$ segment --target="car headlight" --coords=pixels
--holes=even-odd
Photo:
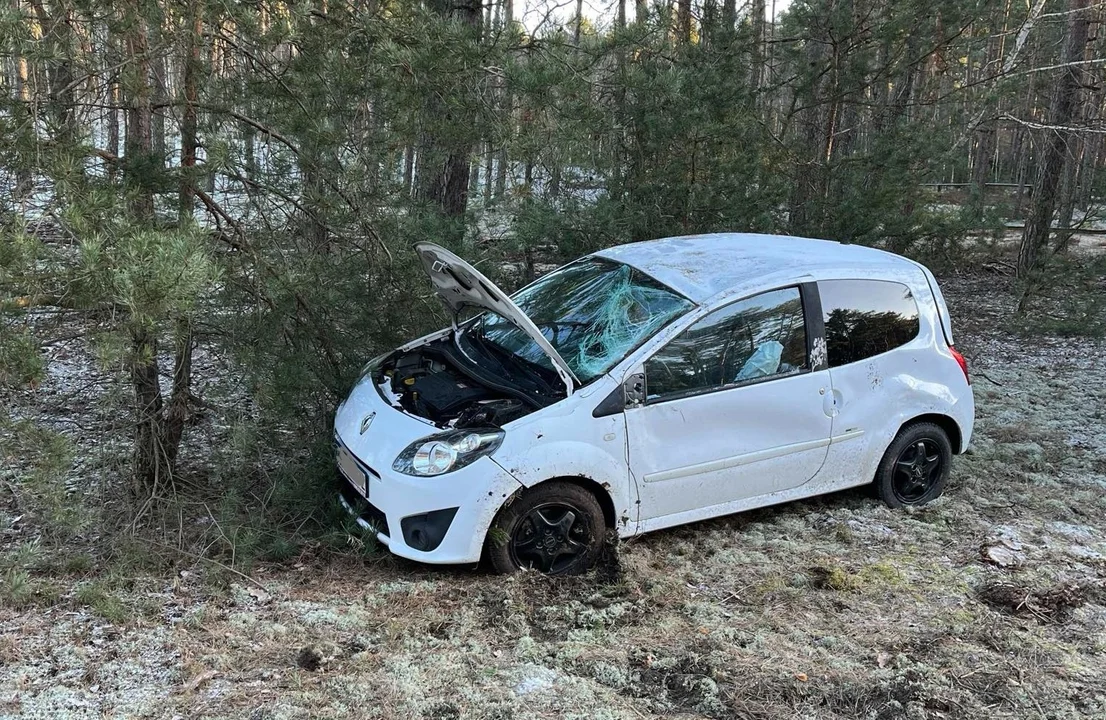
[[[395,471],[414,476],[436,476],[463,468],[483,456],[492,454],[501,445],[505,432],[497,428],[453,430],[418,440],[407,447],[396,459],[392,466]]]

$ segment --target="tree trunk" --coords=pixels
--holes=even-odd
[[[402,182],[405,191],[409,196],[413,191],[415,156],[415,149],[413,145],[408,145],[405,149],[404,153],[403,176]]]
[[[514,116],[513,111],[513,94],[508,82],[505,77],[502,81],[502,111],[505,131],[501,140],[496,162],[495,175],[494,196],[497,200],[502,198],[506,190],[506,183],[509,160],[508,149],[510,139],[513,135]],[[514,7],[513,0],[504,0],[503,10],[504,26],[510,33],[514,23]]]
[[[125,167],[124,182],[129,188],[129,210],[134,220],[143,223],[151,223],[154,218],[153,188],[154,180],[151,176],[152,137],[150,71],[147,28],[139,7],[133,7],[133,26],[127,31],[126,44],[129,63],[125,72],[125,90],[127,94],[127,113],[125,146]]]
[[[1078,105],[1082,75],[1082,66],[1077,64],[1083,60],[1087,39],[1088,15],[1087,11],[1088,0],[1068,0],[1069,16],[1062,61],[1065,66],[1052,98],[1048,121],[1053,126],[1044,144],[1034,191],[1034,201],[1026,221],[1019,254],[1017,270],[1019,276],[1026,284],[1018,310],[1024,312],[1029,297],[1033,291],[1032,278],[1039,271],[1040,254],[1047,246],[1065,164],[1070,151],[1072,134],[1068,128]]]
[[[159,49],[150,64],[151,71],[152,101],[154,109],[151,116],[151,144],[152,160],[156,162],[159,169],[164,169],[167,154],[166,141],[166,118],[168,99],[168,71],[165,53]],[[155,15],[151,29],[150,42],[154,48],[160,48],[164,40],[164,35],[160,15]]]
[[[120,157],[120,125],[119,118],[120,112],[119,107],[121,99],[120,85],[117,76],[113,74],[108,85],[107,136],[107,152],[114,157]],[[117,173],[117,163],[109,162],[106,169],[109,181],[115,182]]]
[[[124,88],[127,98],[125,149],[123,181],[128,193],[128,209],[132,222],[146,227],[154,222],[153,185],[150,176],[151,138],[151,93],[147,27],[139,6],[133,5],[126,8],[133,23],[124,36],[128,63],[124,71]],[[131,332],[130,374],[135,394],[136,429],[134,454],[135,458],[133,495],[135,499],[147,497],[171,476],[163,435],[162,396],[159,383],[158,346],[156,332],[144,326],[135,326]]]
[[[181,161],[179,195],[179,214],[181,223],[190,222],[194,211],[197,138],[197,108],[198,98],[197,77],[200,65],[200,43],[202,39],[202,0],[194,0],[190,5],[190,16],[186,35],[183,68],[183,83],[184,105],[182,111],[181,134]]]
[[[134,454],[135,461],[132,494],[134,499],[142,499],[154,492],[170,473],[162,442],[163,433],[162,418],[163,401],[159,383],[158,346],[156,335],[147,329],[134,329],[131,335],[133,355],[130,362],[130,372],[135,395],[136,432]]]
[[[972,159],[972,176],[971,203],[976,213],[981,214],[985,208],[986,190],[986,185],[990,178],[997,128],[993,121],[987,121],[978,129],[976,141]]]
[[[174,333],[175,345],[175,354],[171,395],[169,404],[165,414],[162,444],[165,449],[165,461],[170,480],[177,465],[177,459],[192,400],[191,385],[194,342],[191,321],[187,319],[181,319],[177,323]]]
[[[765,0],[752,0],[750,12],[752,25],[754,33],[753,44],[751,55],[752,69],[751,85],[758,108],[762,105],[761,91],[764,86],[765,66],[766,31],[765,24]]]
[[[447,218],[458,220],[464,216],[467,206],[470,167],[471,141],[466,140],[448,142],[426,133],[420,154],[417,181],[417,198],[436,206],[441,215]],[[478,36],[481,17],[479,0],[458,0],[452,3],[436,0],[434,7],[441,15],[457,23]],[[440,99],[432,96],[428,101],[427,116],[447,122],[466,122],[464,118],[454,118],[449,111],[441,107]],[[462,230],[459,224],[454,231],[454,240],[459,240]]]
[[[724,0],[722,11],[722,24],[725,31],[732,32],[734,29],[736,21],[736,4],[735,0]]]
[[[692,26],[691,17],[691,0],[678,0],[677,11],[677,33],[679,41],[686,43],[690,43],[691,39],[691,30]]]

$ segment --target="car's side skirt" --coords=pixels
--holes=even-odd
[[[861,474],[830,483],[819,483],[816,476],[812,481],[796,487],[778,492],[746,498],[731,502],[649,519],[638,523],[635,533],[640,534],[675,526],[728,515],[759,508],[830,493],[871,483],[872,478]]]

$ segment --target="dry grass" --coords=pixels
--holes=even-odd
[[[618,562],[591,576],[555,581],[528,573],[505,579],[466,569],[433,569],[385,557],[360,561],[309,552],[288,563],[255,568],[253,575],[266,591],[209,565],[188,562],[167,570],[134,569],[128,577],[94,578],[85,562],[43,564],[29,552],[0,568],[23,584],[0,591],[0,717],[448,718],[1073,718],[1106,716],[1106,342],[1070,338],[1021,339],[998,330],[1013,296],[994,282],[960,278],[944,282],[958,322],[958,345],[972,360],[979,411],[974,449],[958,459],[946,496],[925,509],[892,512],[858,491],[665,531],[623,545]],[[981,551],[1000,542],[1016,560],[1007,568],[994,566]],[[20,552],[9,542],[4,558]]]

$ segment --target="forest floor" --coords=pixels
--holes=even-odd
[[[176,561],[157,570],[100,568],[78,553],[51,561],[35,543],[34,518],[14,518],[13,475],[0,482],[0,583],[0,717],[43,718],[551,718],[1106,718],[1106,340],[1015,334],[1004,325],[1015,302],[1008,277],[965,275],[941,278],[954,318],[958,346],[971,363],[978,410],[972,450],[957,459],[945,497],[922,509],[894,512],[858,490],[664,531],[622,545],[617,561],[588,576],[555,581],[528,572],[504,579],[479,570],[424,567],[382,555],[365,560],[310,552],[286,563],[254,565],[248,580],[205,562]]]

